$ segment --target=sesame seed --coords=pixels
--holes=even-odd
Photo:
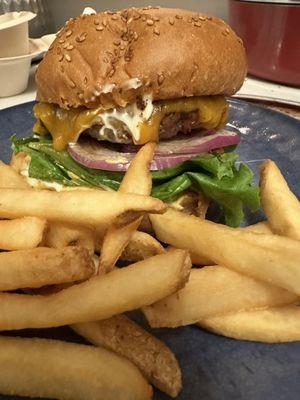
[[[61,62],[63,60],[64,56],[62,53],[60,56],[59,54],[59,62]]]
[[[66,49],[68,47],[68,43],[64,43],[62,46],[63,49]]]
[[[58,43],[59,42],[61,44],[62,44],[66,41],[63,39],[59,39]]]
[[[72,60],[70,55],[69,54],[65,54],[65,57],[68,62],[72,62],[70,61]]]
[[[69,50],[75,49],[73,48],[75,47],[71,44],[69,44],[66,49]]]
[[[190,16],[187,21],[189,22],[187,23],[192,23],[192,18]]]
[[[102,26],[96,26],[96,31],[103,31],[104,29],[104,27]]]
[[[148,23],[146,24],[150,26],[154,25],[154,21],[150,19],[147,19],[146,23]]]
[[[148,19],[147,18],[144,14],[142,17],[142,21],[144,22]]]
[[[177,19],[181,19],[184,18],[180,15],[175,15],[175,18]]]
[[[118,16],[117,15],[113,15],[111,18],[113,19],[111,20],[117,20],[118,18]]]
[[[120,50],[124,50],[125,48],[126,47],[122,44],[121,43]]]
[[[130,17],[127,21],[127,24],[130,24],[133,20],[132,16],[131,19]]]
[[[225,31],[228,35],[230,32],[229,28],[226,28]]]
[[[80,43],[81,42],[85,41],[87,34],[88,33],[83,32],[85,33],[80,34],[82,35],[77,36],[75,40]]]
[[[78,95],[79,99],[83,99],[84,95],[83,97],[83,93],[79,93]]]
[[[192,19],[194,22],[197,22],[199,18],[197,17],[199,16],[193,16]]]
[[[201,27],[201,22],[195,22],[192,24],[196,27]]]
[[[160,31],[156,26],[153,31],[155,33],[153,34],[160,35]]]
[[[170,17],[169,20],[170,25],[174,25],[175,21],[174,18]]]
[[[103,19],[102,24],[105,28],[107,26],[107,22],[108,21],[104,20]]]
[[[97,19],[95,19],[94,22],[95,25],[99,25],[100,23],[101,22]]]
[[[109,61],[107,57],[104,57],[103,60],[104,63],[108,63]]]
[[[165,78],[164,75],[160,74],[159,76],[158,74],[158,83],[160,86],[163,82]]]
[[[70,79],[70,85],[68,85],[72,88],[75,88],[76,86],[75,82]]]
[[[202,21],[206,21],[206,17],[200,16],[199,15],[199,20]]]
[[[133,39],[136,41],[138,39],[138,35],[137,32],[134,32],[133,35]]]
[[[72,30],[68,30],[66,33],[66,37],[68,37],[72,35],[73,31]]]

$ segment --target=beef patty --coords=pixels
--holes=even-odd
[[[194,111],[190,112],[172,113],[168,114],[162,119],[159,130],[159,136],[160,140],[169,139],[175,136],[179,133],[187,134],[191,132],[192,130],[200,128],[200,125],[198,119],[198,111]],[[132,143],[132,137],[126,126],[122,122],[115,120],[110,123],[114,123],[115,131],[111,130],[113,129],[106,128],[100,132],[100,129],[104,126],[100,124],[94,125],[85,132],[98,140],[107,140],[111,142],[118,143]]]

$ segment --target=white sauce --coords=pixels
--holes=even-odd
[[[135,89],[139,88],[142,84],[142,82],[137,78],[132,78],[128,80],[123,83],[122,88],[126,90],[131,89]]]
[[[139,140],[140,136],[140,131],[139,126],[142,122],[147,121],[150,117],[153,111],[152,95],[143,95],[143,102],[145,106],[144,110],[139,109],[136,103],[129,104],[129,105],[123,108],[117,108],[108,110],[101,113],[96,117],[102,121],[103,125],[100,130],[100,137],[103,136],[105,137],[105,129],[107,128],[114,132],[113,133],[117,135],[117,131],[115,127],[114,121],[119,121],[123,123],[131,134],[135,142]]]
[[[106,94],[108,93],[112,93],[114,89],[116,86],[115,84],[111,84],[107,83],[108,84],[104,84],[102,87],[100,94],[102,93]]]
[[[50,182],[44,181],[34,178],[29,177],[29,173],[28,172],[30,162],[30,158],[29,156],[25,158],[24,163],[20,172],[21,175],[24,176],[27,182],[31,187],[39,189],[44,189],[44,188],[49,189],[56,190],[54,191],[60,192],[64,187],[63,185],[56,182]]]

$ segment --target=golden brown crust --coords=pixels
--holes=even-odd
[[[81,324],[76,324],[71,326],[77,333],[95,345],[103,347],[116,353],[128,359],[136,365],[147,379],[151,383],[170,396],[175,397],[177,396],[182,387],[181,371],[175,356],[169,348],[161,341],[124,315],[118,315],[109,319],[100,321]]]
[[[244,48],[242,42],[225,22],[217,18],[187,10],[148,7],[141,9],[127,9],[114,13],[107,12],[90,15],[83,15],[68,21],[65,27],[58,33],[55,41],[40,64],[36,75],[37,87],[37,100],[58,104],[64,108],[81,106],[92,107],[103,104],[106,108],[118,105],[123,106],[142,94],[152,92],[155,100],[192,96],[221,94],[230,95],[236,92],[242,84],[246,73],[246,62]],[[128,88],[128,84],[140,82],[139,88]]]

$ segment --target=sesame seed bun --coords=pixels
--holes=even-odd
[[[231,95],[241,87],[246,73],[246,62],[244,48],[242,42],[224,21],[207,15],[185,10],[147,7],[140,9],[128,9],[113,13],[109,12],[80,16],[67,22],[65,26],[59,33],[38,68],[36,76],[37,88],[37,100],[50,103],[55,103],[64,108],[83,106],[91,108],[101,105],[105,108],[124,106],[143,94],[151,92],[154,100],[159,100],[191,96],[212,95]]]

